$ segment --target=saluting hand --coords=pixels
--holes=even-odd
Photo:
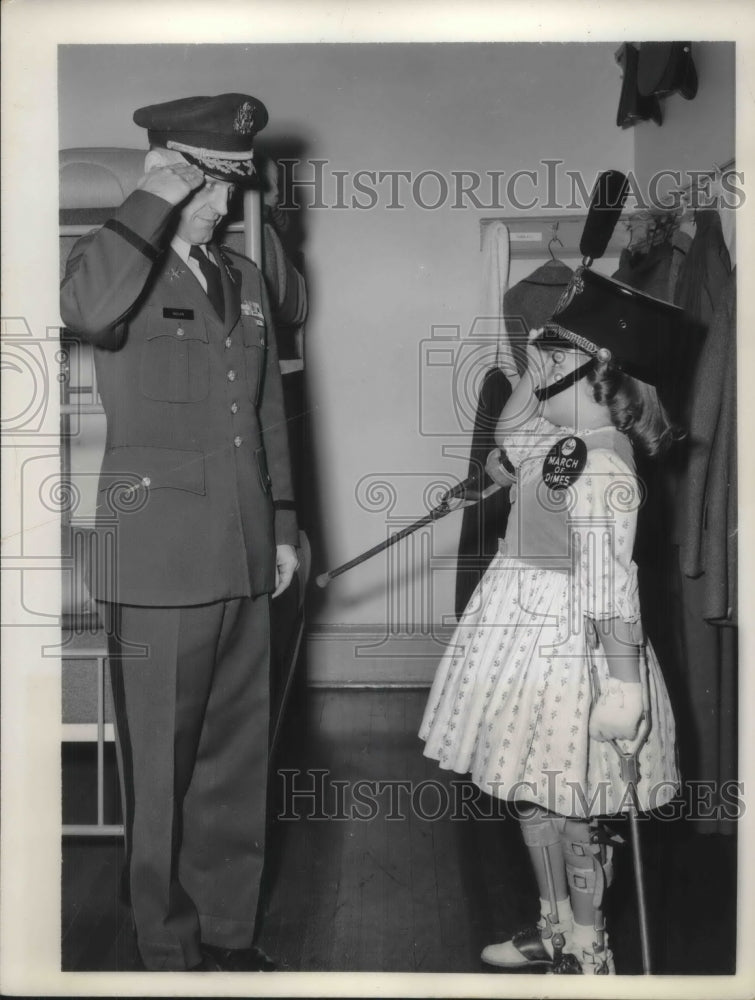
[[[139,189],[155,195],[174,205],[179,205],[196,190],[204,184],[205,177],[202,171],[197,167],[184,161],[169,164],[149,170],[141,179],[137,185]]]
[[[276,588],[272,595],[274,599],[285,590],[290,584],[294,574],[299,565],[299,559],[293,546],[286,544],[279,544],[276,550]]]

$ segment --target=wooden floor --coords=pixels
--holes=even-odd
[[[516,822],[480,794],[475,803],[482,816],[464,816],[464,797],[475,795],[474,787],[423,758],[416,732],[426,696],[424,691],[339,690],[302,693],[290,716],[271,791],[271,822],[267,866],[267,904],[260,945],[278,960],[279,969],[295,971],[497,972],[479,963],[482,946],[504,938],[537,916],[537,898]],[[736,846],[733,837],[695,835],[683,821],[642,823],[655,970],[664,974],[726,974],[735,971]],[[128,908],[118,897],[123,850],[120,841],[66,838],[63,851],[63,970],[129,970],[138,967]],[[617,877],[607,900],[607,919],[618,971],[629,974],[642,972],[629,844],[617,850]],[[67,747],[64,756],[64,822],[91,819],[92,747]],[[118,796],[113,761],[109,758],[108,821],[117,816]],[[326,795],[290,797],[291,787],[304,792],[320,780]],[[613,828],[627,834],[623,820]],[[381,792],[373,783],[390,782]]]

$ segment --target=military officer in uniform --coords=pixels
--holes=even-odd
[[[235,94],[177,100],[137,110],[133,120],[148,130],[150,146],[140,184],[100,230],[81,239],[71,253],[61,291],[61,314],[67,327],[93,345],[100,392],[107,419],[106,449],[101,469],[89,584],[107,627],[126,833],[130,896],[140,955],[148,970],[269,969],[273,964],[253,944],[264,848],[269,698],[269,601],[288,586],[297,566],[297,532],[278,357],[262,275],[250,260],[212,242],[234,190],[253,176],[252,139],[268,120],[265,106],[251,95]]]

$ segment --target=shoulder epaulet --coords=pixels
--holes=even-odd
[[[220,249],[221,251],[246,260],[252,260],[247,255],[226,244],[221,244]]]
[[[237,260],[250,265],[258,270],[262,269],[254,260],[244,253],[233,248],[225,244],[221,244],[220,247],[221,254],[234,258]]]

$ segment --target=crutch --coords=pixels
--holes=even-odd
[[[637,786],[640,777],[639,766],[639,755],[650,731],[651,726],[649,688],[649,673],[644,643],[640,653],[640,677],[643,711],[637,733],[631,741],[614,739],[609,740],[619,758],[620,775],[626,786],[626,796],[629,801],[629,823],[640,931],[643,975],[651,975],[652,967],[644,877],[644,873],[638,817],[640,813]],[[586,618],[588,651],[591,683],[594,704],[600,695],[600,681],[593,652],[599,642],[596,625],[592,619]]]

